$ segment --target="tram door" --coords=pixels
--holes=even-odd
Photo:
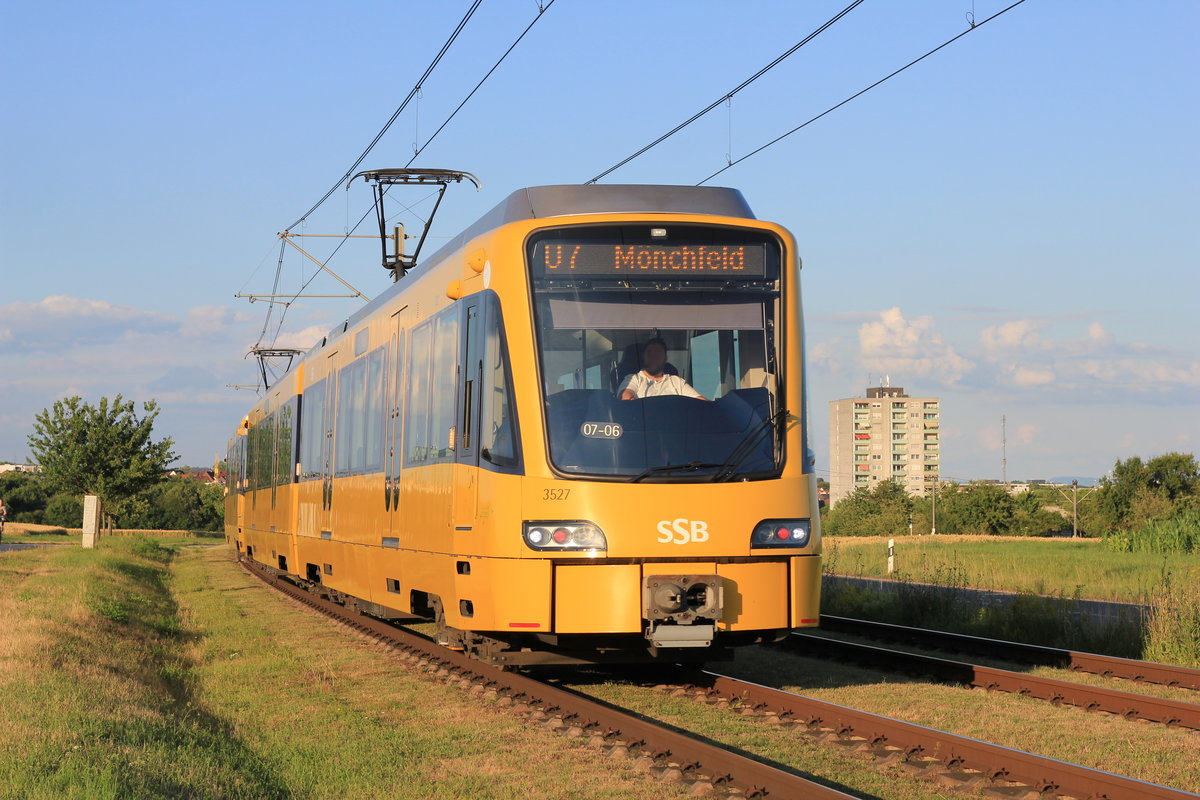
[[[475,523],[478,488],[478,470],[479,446],[478,442],[479,414],[481,401],[482,367],[480,340],[482,330],[480,315],[481,305],[477,297],[466,302],[462,313],[461,326],[462,335],[460,347],[455,427],[456,455],[455,479],[453,489],[453,524],[456,531],[471,530]]]
[[[405,308],[392,316],[386,366],[386,414],[384,434],[384,483],[382,503],[387,517],[386,531],[389,537],[400,539],[401,518],[399,512],[402,454],[401,423],[403,410],[404,336],[401,321]]]
[[[327,360],[328,367],[327,373],[324,405],[320,432],[322,438],[320,459],[321,465],[321,508],[317,518],[318,535],[322,539],[332,539],[332,505],[334,493],[334,445],[336,410],[338,391],[338,372],[335,367],[336,350],[328,355]]]

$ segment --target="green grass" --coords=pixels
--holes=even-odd
[[[1200,668],[1200,569],[1194,569],[1189,573],[1181,574],[1173,579],[1160,596],[1147,626],[1146,643],[1143,657],[1150,660]]]
[[[896,572],[886,576],[886,540],[826,539],[825,571],[834,574],[890,578],[896,582],[895,591],[887,592],[844,584],[826,584],[821,609],[825,613],[1188,666],[1200,666],[1200,555],[1114,552],[1096,540],[1000,540],[976,537],[923,537],[896,539]],[[1144,623],[1136,614],[1099,622],[1075,612],[1078,599],[1106,599],[1144,604],[1152,609]],[[1012,603],[983,607],[968,589],[994,589],[1019,593]],[[926,589],[925,583],[950,588],[951,594]]]
[[[896,575],[886,575],[887,543],[879,538],[825,537],[825,571],[835,574],[871,577],[903,577],[916,582],[934,582],[948,574],[956,575],[967,587],[1135,603],[1151,602],[1174,575],[1181,575],[1200,567],[1200,553],[1166,555],[1151,553],[1120,553],[1107,550],[1099,540],[1027,539],[1020,540],[956,536],[896,537]]]
[[[395,658],[280,597],[237,569],[223,547],[113,537],[94,550],[67,548],[22,551],[0,555],[0,713],[0,798],[86,800],[161,798],[542,798],[675,796],[678,792],[603,761],[599,753],[474,700],[464,691],[412,673]]]

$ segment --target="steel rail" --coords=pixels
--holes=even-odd
[[[811,728],[830,730],[845,738],[858,738],[873,748],[898,748],[909,760],[930,757],[952,767],[975,770],[991,781],[1009,781],[1026,785],[1041,794],[1052,793],[1094,800],[1193,800],[1200,795],[1037,755],[897,720],[713,673],[704,674],[709,696],[739,702],[743,706],[777,718],[781,722],[793,721]]]
[[[813,798],[817,800],[854,800],[850,795],[763,762],[635,716],[623,710],[518,673],[505,671],[441,646],[417,634],[361,614],[355,609],[317,596],[278,576],[272,568],[240,562],[248,572],[286,595],[395,648],[427,659],[446,671],[446,677],[471,680],[527,706],[544,708],[552,721],[561,720],[563,726],[578,728],[579,733],[627,742],[628,751],[639,750],[656,760],[669,762],[683,776],[697,776],[716,787],[733,787],[749,798]]]
[[[1015,693],[1061,705],[1073,705],[1087,710],[1117,714],[1129,719],[1138,718],[1171,726],[1179,725],[1200,731],[1200,705],[1120,691],[1012,671],[834,639],[814,634],[795,632],[777,646],[797,654],[846,660],[859,660],[891,670],[928,674],[938,679],[987,690]]]
[[[820,629],[879,638],[922,646],[994,657],[1004,660],[1059,667],[1110,677],[1200,690],[1200,669],[1137,660],[953,633],[916,628],[822,614],[820,618]]]

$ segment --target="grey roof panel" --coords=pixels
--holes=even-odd
[[[602,213],[685,213],[707,214],[753,219],[754,215],[740,191],[728,188],[709,187],[646,185],[566,185],[533,187],[515,192],[505,202],[511,202],[524,193],[530,213],[528,217],[541,218],[577,214]]]

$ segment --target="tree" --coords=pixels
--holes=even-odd
[[[155,401],[143,403],[144,417],[138,418],[132,401],[125,402],[119,393],[111,401],[106,396],[94,407],[76,396],[57,401],[35,417],[34,432],[28,436],[29,447],[50,486],[60,492],[97,495],[109,514],[119,516],[133,510],[139,493],[161,480],[166,467],[178,457],[172,450],[173,442],[169,437],[158,441],[152,439],[153,423],[159,413]]]
[[[8,522],[42,523],[42,515],[49,495],[46,489],[46,482],[40,474],[11,471],[0,474],[0,499],[4,500],[8,510]]]
[[[1167,453],[1144,462],[1137,456],[1116,463],[1110,477],[1103,478],[1098,492],[1093,524],[1097,524],[1107,531],[1140,527],[1153,520],[1167,518],[1178,512],[1200,505],[1200,468],[1193,454]]]
[[[142,502],[136,512],[126,517],[125,523],[134,528],[181,530],[219,530],[223,522],[224,507],[222,487],[206,485],[191,479],[179,477],[168,479],[142,493]]]
[[[829,512],[826,530],[832,535],[895,535],[907,533],[910,514],[913,508],[913,499],[900,484],[890,480],[878,482],[873,488],[860,487],[837,503]]]
[[[1014,500],[1002,486],[989,483],[974,483],[938,492],[938,514],[939,530],[946,533],[981,534],[1005,534],[1013,520],[1016,505]]]

